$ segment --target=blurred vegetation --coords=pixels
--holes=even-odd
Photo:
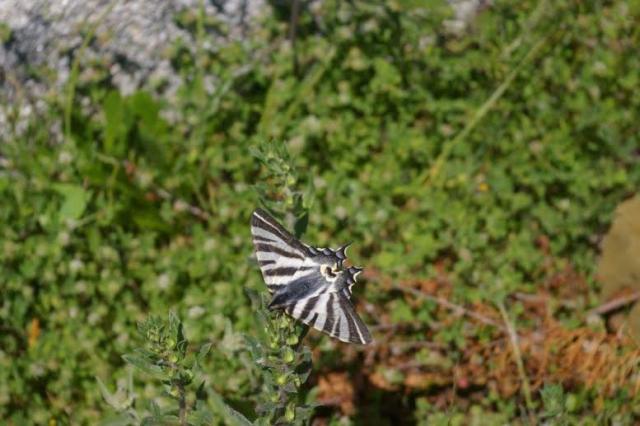
[[[140,346],[136,323],[175,311],[194,350],[211,341],[210,353],[199,362],[198,383],[252,419],[261,381],[243,335],[256,336],[265,325],[257,320],[246,290],[265,290],[252,255],[248,219],[255,206],[269,200],[291,230],[306,230],[304,240],[324,247],[354,241],[349,257],[368,271],[353,294],[360,313],[373,330],[377,345],[361,350],[312,333],[305,342],[313,348],[314,370],[301,398],[324,404],[314,414],[335,424],[482,424],[550,422],[554,424],[630,424],[638,421],[638,344],[618,337],[600,317],[587,314],[598,303],[595,271],[599,240],[611,222],[616,205],[636,192],[640,183],[639,151],[640,5],[637,1],[493,2],[462,35],[449,32],[444,22],[452,16],[445,2],[393,1],[379,3],[326,1],[300,13],[292,43],[288,11],[276,9],[249,39],[208,51],[175,45],[169,53],[184,82],[174,101],[141,91],[125,97],[113,90],[103,64],[73,73],[68,92],[51,95],[49,114],[29,123],[25,133],[1,142],[0,208],[0,417],[12,424],[92,424],[112,412],[102,396],[109,389],[133,387],[138,395],[152,401],[164,390],[150,378],[131,374],[122,356]],[[181,24],[204,37],[215,25],[195,10],[180,17]],[[63,120],[64,141],[55,143],[55,124]]]

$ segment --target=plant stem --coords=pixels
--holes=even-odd
[[[187,419],[186,395],[184,384],[180,381],[178,385],[179,395],[179,417],[181,426],[188,426]]]
[[[509,337],[519,376],[522,383],[521,386],[522,391],[525,401],[529,417],[533,416],[534,410],[534,406],[531,394],[529,383],[521,353],[518,340],[518,336],[513,323],[510,319],[507,311],[502,300],[496,302],[499,309],[508,332]]]

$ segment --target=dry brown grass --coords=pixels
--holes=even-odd
[[[380,322],[375,328],[376,342],[373,346],[363,349],[365,357],[364,382],[387,392],[428,395],[437,406],[445,406],[453,400],[480,399],[490,390],[505,398],[513,397],[522,392],[522,379],[505,327],[493,327],[490,340],[478,338],[478,329],[494,322],[504,325],[497,308],[489,304],[477,303],[460,307],[450,302],[451,286],[446,280],[408,280],[393,284],[390,278],[383,276],[377,271],[369,271],[367,278],[378,282],[401,297],[411,306],[418,307],[424,301],[414,295],[417,290],[438,303],[432,324],[409,323],[393,324],[383,308],[374,313]],[[635,397],[640,391],[640,347],[628,334],[617,330],[605,330],[603,326],[590,326],[585,319],[580,327],[570,328],[554,317],[556,313],[586,305],[588,290],[585,280],[569,268],[551,276],[540,288],[538,294],[515,294],[509,300],[520,302],[525,309],[517,318],[518,343],[526,375],[534,397],[545,383],[561,383],[567,389],[595,389],[603,398],[622,390]],[[346,376],[328,372],[319,376],[321,399],[341,408],[342,413],[349,414],[360,390],[333,385],[344,382]],[[465,321],[465,341],[463,349],[457,349],[434,341],[435,333],[461,319]],[[355,357],[354,348],[343,346],[347,359]],[[458,353],[458,361],[454,363],[449,360],[452,350]],[[413,290],[397,292],[399,286]],[[419,362],[426,356],[430,361]]]

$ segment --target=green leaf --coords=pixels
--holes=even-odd
[[[106,386],[99,377],[96,377],[96,382],[104,400],[113,408],[119,411],[124,409],[128,407],[132,401],[131,400],[127,401],[123,401],[119,400],[117,393],[110,393]]]
[[[214,390],[210,388],[208,394],[212,403],[212,408],[217,414],[221,416],[225,424],[232,426],[250,426],[252,423],[243,415],[225,403],[222,397]]]
[[[104,418],[100,421],[100,426],[128,426],[137,424],[134,418],[130,415],[126,413],[119,413],[114,415],[108,416]]]
[[[393,301],[391,309],[391,317],[392,321],[397,322],[408,322],[414,320],[414,314],[412,310],[403,299],[398,299]]]
[[[127,109],[119,92],[115,91],[111,91],[105,98],[103,104],[103,108],[106,120],[104,132],[104,147],[106,154],[118,156],[125,154],[123,141],[129,126]]]
[[[213,413],[205,406],[200,404],[194,411],[190,413],[189,418],[189,423],[195,426],[206,426],[214,424],[214,419]]]
[[[63,196],[64,200],[58,212],[58,216],[61,221],[70,220],[76,220],[81,217],[85,210],[90,197],[90,193],[86,191],[82,186],[73,184],[66,184],[58,183],[53,186],[54,190]]]
[[[563,387],[559,384],[546,384],[540,392],[543,402],[544,412],[543,417],[554,417],[563,413],[565,404],[565,397]]]
[[[154,364],[151,360],[140,355],[134,354],[126,354],[122,356],[125,361],[144,373],[149,375],[157,379],[162,380],[167,380],[168,376],[163,372],[162,368]]]
[[[196,359],[197,359],[198,364],[202,364],[206,356],[209,352],[212,346],[212,342],[207,342],[209,343],[206,343],[201,346]]]

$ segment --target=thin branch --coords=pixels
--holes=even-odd
[[[181,426],[188,426],[187,417],[186,396],[186,392],[184,384],[181,380],[178,385],[179,395],[179,420]]]
[[[435,302],[436,303],[461,315],[467,316],[485,324],[490,325],[504,331],[508,331],[503,325],[483,315],[467,309],[464,307],[450,302],[445,299],[427,294],[419,290],[394,283],[393,287],[399,290],[413,295],[419,298]]]
[[[549,299],[548,295],[532,294],[521,292],[516,292],[511,294],[513,297],[524,302],[533,303],[547,302]]]
[[[623,296],[617,298],[603,304],[593,309],[588,312],[588,316],[593,315],[603,315],[621,308],[627,305],[635,302],[640,300],[640,291],[636,291],[636,292]]]
[[[522,392],[525,399],[528,415],[533,416],[534,408],[529,381],[526,372],[519,345],[519,339],[513,323],[510,319],[507,311],[502,301],[498,301],[497,304],[508,332],[509,338],[516,363],[521,382],[522,382]]]

